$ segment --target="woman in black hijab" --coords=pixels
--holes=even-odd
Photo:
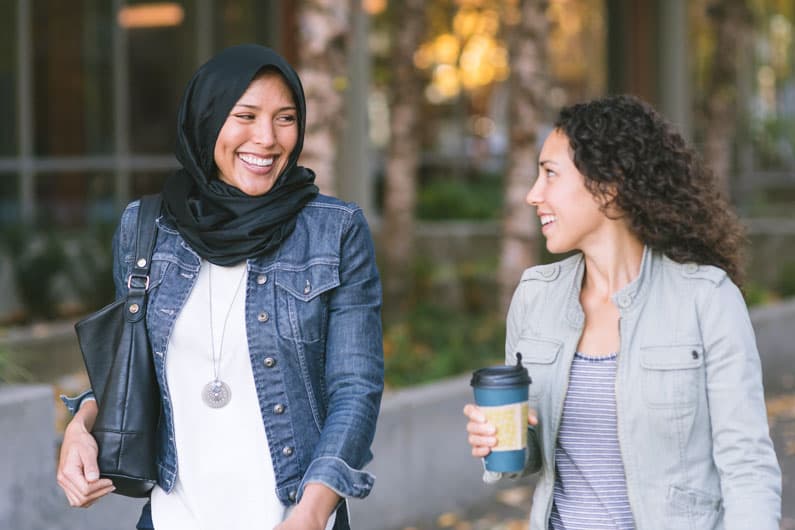
[[[349,528],[345,497],[366,497],[375,479],[361,468],[368,462],[384,382],[380,318],[381,291],[369,229],[358,206],[318,194],[313,171],[296,164],[302,148],[306,115],[304,93],[296,73],[279,54],[258,45],[244,45],[226,49],[200,68],[187,86],[179,111],[177,157],[183,167],[167,180],[163,189],[164,213],[157,221],[158,235],[151,266],[147,324],[161,396],[159,478],[136,528],[178,530],[206,527],[320,530]],[[97,410],[90,391],[66,403],[76,413],[64,436],[57,479],[72,506],[87,506],[113,489],[111,481],[98,478],[96,442],[90,433]],[[135,230],[139,201],[127,206],[114,239],[114,275],[118,297],[126,295],[126,280],[132,268]]]

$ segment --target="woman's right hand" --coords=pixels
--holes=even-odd
[[[61,447],[59,463],[57,473],[57,482],[64,491],[70,505],[74,507],[87,507],[103,496],[115,490],[111,480],[106,478],[100,479],[97,459],[98,447],[86,424],[86,415],[92,419],[96,416],[96,404],[92,402],[85,402],[76,416],[71,420],[66,429]]]
[[[497,445],[496,427],[487,421],[485,414],[475,404],[467,404],[463,409],[464,414],[469,420],[466,427],[468,435],[468,442],[472,448],[472,455],[479,458],[487,456],[491,451],[493,447]]]
[[[479,458],[487,456],[498,442],[497,436],[496,427],[488,421],[485,415],[480,408],[473,404],[467,404],[463,411],[469,420],[466,427],[468,435],[468,441],[472,448],[472,455]],[[533,409],[529,409],[528,414],[528,424],[534,426],[538,425],[537,412]]]

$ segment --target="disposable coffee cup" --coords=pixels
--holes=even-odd
[[[487,471],[504,472],[520,472],[524,467],[527,455],[528,411],[528,392],[531,379],[527,371],[521,363],[521,353],[516,353],[517,363],[513,365],[505,365],[482,368],[475,371],[471,380],[476,404],[484,413],[489,422],[496,427],[496,435],[498,443],[485,458],[485,467]]]

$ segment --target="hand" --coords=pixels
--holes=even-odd
[[[299,502],[290,510],[286,519],[273,530],[325,530],[329,518],[340,500],[340,496],[332,489],[321,483],[311,482],[306,486]]]
[[[299,510],[297,506],[295,509],[293,509],[285,520],[274,528],[274,530],[325,530],[326,526],[325,522],[321,521],[307,510]]]
[[[466,428],[468,435],[468,442],[472,447],[472,455],[479,458],[487,456],[498,442],[496,428],[494,425],[487,421],[486,417],[480,408],[473,404],[467,404],[464,408],[463,412],[469,419]],[[528,414],[528,423],[533,426],[538,425],[537,412],[533,409],[529,409]]]
[[[60,453],[60,458],[57,473],[57,482],[64,491],[71,507],[87,507],[103,496],[115,490],[110,479],[100,479],[97,461],[98,449],[96,441],[84,424],[79,418],[74,418],[69,424],[66,429]]]

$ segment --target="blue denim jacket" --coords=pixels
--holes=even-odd
[[[255,384],[273,463],[279,500],[286,506],[297,502],[308,482],[323,483],[344,497],[367,497],[375,478],[360,469],[372,459],[371,448],[383,387],[383,356],[380,312],[381,290],[371,236],[362,212],[356,205],[320,195],[301,210],[294,231],[276,251],[249,260],[245,307],[247,335]],[[163,216],[157,220],[159,231],[151,263],[147,324],[162,401],[159,449],[159,486],[169,493],[173,489],[178,471],[171,404],[165,373],[165,359],[174,323],[195,282],[201,260]],[[114,278],[118,298],[126,295],[126,283],[133,261],[138,201],[127,206],[114,239]],[[66,401],[73,413],[90,392]]]
[[[782,476],[769,434],[761,376],[761,365],[749,316],[740,291],[720,268],[691,263],[680,264],[646,247],[638,277],[612,297],[619,312],[620,347],[615,385],[617,428],[629,499],[636,530],[764,530],[778,530],[780,521]],[[556,477],[555,450],[573,357],[586,322],[579,298],[585,267],[581,253],[562,261],[527,269],[514,295],[507,319],[506,362],[513,365],[519,351],[532,379],[529,394],[529,405],[537,410],[539,423],[536,429],[539,452],[530,459],[526,473],[540,471],[530,517],[532,530],[548,529]]]

